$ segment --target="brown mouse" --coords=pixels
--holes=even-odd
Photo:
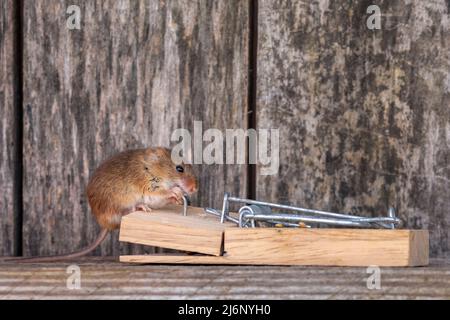
[[[94,172],[87,186],[87,196],[92,212],[102,229],[96,240],[86,248],[80,251],[64,255],[43,257],[21,258],[13,257],[5,259],[8,261],[33,262],[49,262],[75,258],[83,256],[91,252],[101,244],[109,232],[119,228],[122,216],[135,211],[142,211],[151,212],[151,209],[156,209],[172,203],[183,204],[183,194],[191,195],[198,190],[197,180],[193,173],[191,164],[176,164],[172,161],[170,149],[160,147],[152,148],[131,150],[120,153],[104,161]]]

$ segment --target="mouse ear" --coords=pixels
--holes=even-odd
[[[160,147],[156,147],[158,148],[149,148],[146,153],[145,157],[145,161],[152,162],[160,161],[162,159],[166,159],[164,158],[170,157],[170,150],[166,148]]]
[[[159,157],[163,157],[166,156],[164,157],[170,156],[171,151],[170,150],[170,149],[163,147],[157,147],[156,149],[155,147],[155,152]]]

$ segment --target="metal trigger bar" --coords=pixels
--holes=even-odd
[[[220,217],[221,224],[227,221],[235,223],[241,227],[256,227],[259,222],[263,222],[273,225],[279,225],[287,227],[304,227],[308,228],[312,226],[305,223],[322,224],[347,227],[394,229],[401,222],[396,216],[394,208],[389,208],[387,217],[367,217],[338,213],[292,206],[235,197],[230,196],[229,193],[224,193],[222,211],[210,208],[205,209],[206,212]],[[234,218],[229,215],[230,202],[245,204],[239,210],[239,219]],[[294,211],[297,213],[273,213],[271,208],[289,211]]]

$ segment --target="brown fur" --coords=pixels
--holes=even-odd
[[[125,151],[103,162],[94,173],[87,187],[87,195],[92,212],[102,228],[113,230],[119,228],[121,216],[135,210],[137,206],[144,204],[152,208],[157,208],[172,202],[181,204],[183,192],[189,195],[197,190],[197,182],[190,165],[181,164],[185,171],[181,173],[176,171],[176,165],[172,162],[170,150],[165,148],[150,148]],[[157,201],[146,201],[146,197],[154,197]]]
[[[177,171],[177,165],[171,161],[171,151],[166,148],[157,147],[144,149],[131,150],[120,153],[103,162],[92,175],[87,187],[87,196],[92,212],[103,231],[92,245],[78,252],[60,256],[29,258],[15,258],[5,259],[9,261],[34,262],[45,262],[76,258],[90,253],[103,242],[108,232],[119,228],[122,216],[136,210],[150,211],[170,203],[183,204],[182,194],[191,194],[197,191],[197,180],[192,171],[192,167],[187,164],[179,164],[185,169],[183,173]]]

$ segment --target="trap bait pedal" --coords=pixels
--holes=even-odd
[[[119,241],[122,241],[190,252],[190,254],[171,254],[127,255],[119,257],[121,262],[144,264],[182,264],[289,265],[344,266],[388,266],[407,267],[428,265],[429,253],[429,235],[427,230],[405,230],[395,229],[400,222],[391,208],[386,217],[370,218],[316,210],[233,197],[225,193],[222,211],[206,208],[187,207],[187,203],[183,206],[172,206],[147,213],[136,212],[122,218]],[[243,204],[238,213],[230,213],[229,208],[231,203],[239,203]],[[345,227],[343,228],[315,228],[320,225]],[[272,212],[273,208],[284,212]]]

